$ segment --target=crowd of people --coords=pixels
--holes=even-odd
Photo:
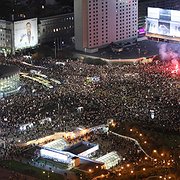
[[[48,79],[52,78],[61,82],[61,85],[54,83],[52,90],[31,80],[21,77],[21,88],[18,93],[4,98],[0,100],[0,131],[2,141],[9,141],[8,144],[15,143],[19,141],[24,142],[33,139],[37,139],[46,135],[61,131],[72,131],[77,126],[91,127],[102,124],[106,124],[108,119],[112,118],[119,122],[123,121],[134,122],[139,122],[144,126],[152,128],[159,128],[163,130],[174,131],[179,132],[180,122],[180,95],[178,85],[179,79],[169,77],[166,70],[159,72],[160,64],[136,65],[89,65],[80,60],[64,60],[61,65],[56,63],[63,60],[50,58],[46,58],[42,60],[28,60],[22,57],[10,57],[0,63],[16,64],[22,72],[28,73],[34,69],[46,75]],[[19,127],[25,124],[32,124],[34,125],[22,131]],[[24,61],[45,68],[39,68],[23,64]],[[40,124],[41,120],[47,118],[51,118],[51,122]],[[98,76],[98,81],[92,79]],[[152,117],[152,111],[154,114]]]

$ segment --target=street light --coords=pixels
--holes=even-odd
[[[104,174],[102,174],[101,176],[103,179],[104,175]]]

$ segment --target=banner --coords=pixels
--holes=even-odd
[[[32,47],[37,45],[38,43],[38,35],[37,22],[37,18],[35,18],[31,19],[25,20],[14,22],[14,35],[15,49],[22,49]]]

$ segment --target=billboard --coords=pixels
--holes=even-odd
[[[154,8],[148,7],[148,16],[146,20],[146,34],[153,37],[153,36],[156,37],[160,36],[161,38],[164,37],[174,38],[175,39],[180,38],[180,11],[174,10],[169,10],[158,8]]]
[[[148,16],[146,17],[150,18],[159,19],[159,8],[154,8],[148,7]]]
[[[31,19],[25,20],[14,22],[14,37],[15,49],[22,49],[32,47],[38,44],[38,37],[37,22],[37,18],[35,18]]]
[[[165,9],[157,8],[148,7],[148,16],[146,17],[150,18],[157,19],[161,20],[170,21],[180,22],[180,11],[176,10],[169,10]]]

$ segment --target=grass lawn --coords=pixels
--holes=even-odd
[[[35,161],[41,163],[46,164],[53,167],[58,167],[60,169],[67,169],[68,167],[68,165],[60,162],[56,162],[52,160],[49,159],[39,158]]]
[[[14,171],[27,175],[34,177],[41,180],[47,180],[45,179],[52,180],[64,180],[64,177],[62,175],[53,173],[51,172],[40,169],[30,165],[19,162],[13,160],[10,160],[6,161],[0,161],[0,165],[6,167],[6,168],[11,170]],[[42,172],[44,171],[44,173]]]

